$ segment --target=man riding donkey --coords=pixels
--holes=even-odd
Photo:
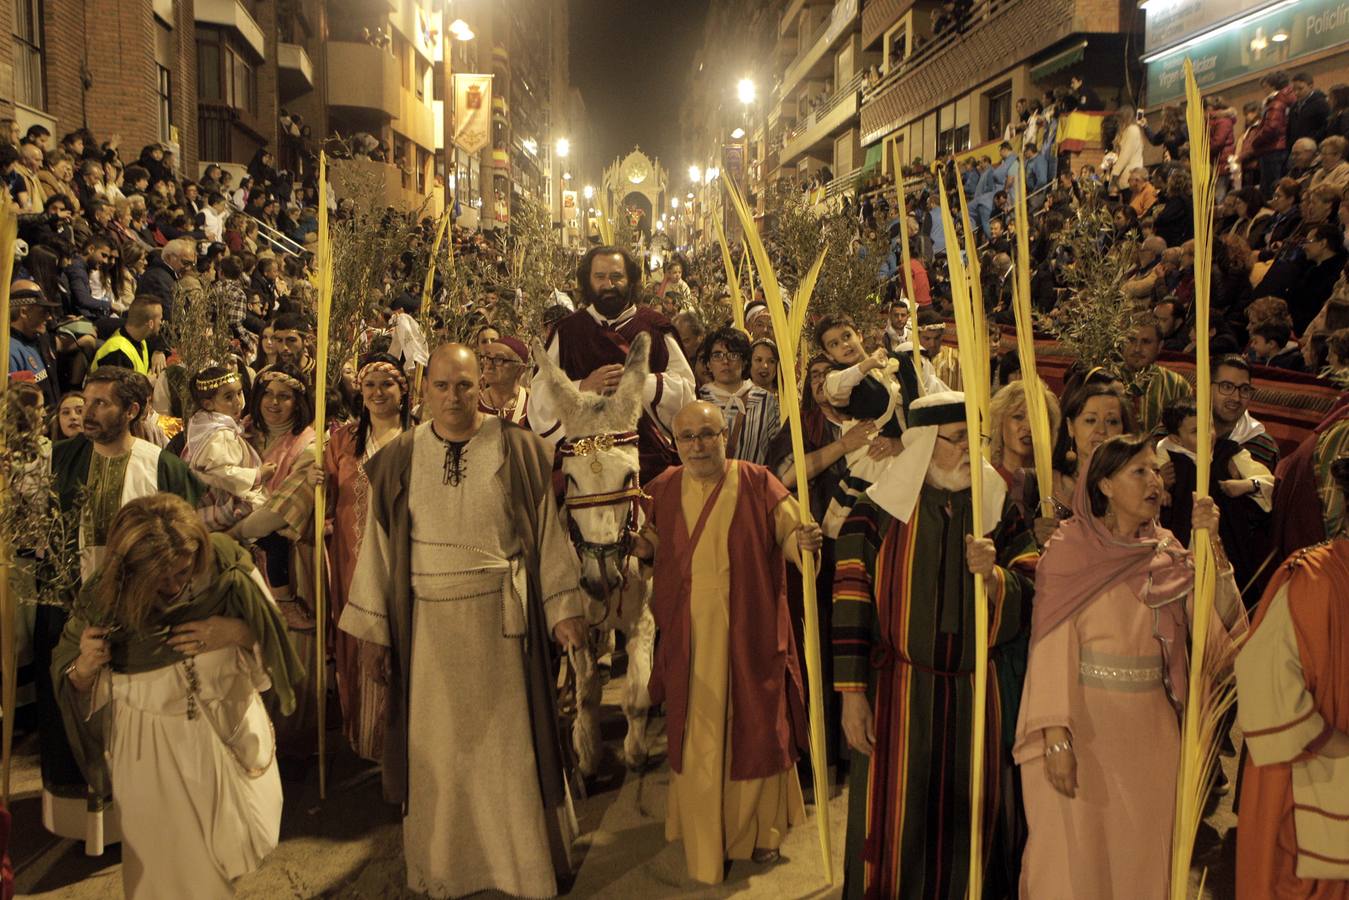
[[[696,396],[696,381],[671,322],[655,310],[640,304],[641,266],[625,249],[605,245],[586,252],[577,269],[583,307],[556,323],[544,348],[535,348],[539,367],[530,389],[529,427],[558,450],[559,468],[566,472],[568,529],[582,561],[582,584],[593,600],[586,614],[592,638],[570,658],[576,674],[577,715],[572,735],[582,773],[592,774],[597,767],[600,744],[598,712],[601,684],[593,662],[610,650],[613,630],[623,630],[628,639],[628,685],[622,705],[629,724],[623,754],[626,763],[639,767],[645,760],[646,683],[655,628],[647,608],[648,582],[631,553],[633,538],[641,524],[636,502],[643,487],[677,461],[671,436],[674,415]]]

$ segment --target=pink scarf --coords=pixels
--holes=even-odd
[[[315,434],[311,425],[297,435],[289,432],[266,449],[261,458],[264,463],[275,463],[277,467],[266,486],[270,493],[275,493],[286,480],[296,460],[303,451],[314,443]]]
[[[1083,462],[1073,500],[1073,516],[1061,523],[1046,545],[1037,566],[1035,598],[1032,620],[1031,648],[1061,624],[1116,585],[1124,584],[1142,603],[1158,611],[1156,628],[1169,674],[1170,687],[1175,697],[1184,698],[1188,641],[1188,619],[1185,602],[1194,584],[1193,557],[1170,532],[1153,521],[1144,526],[1138,537],[1127,540],[1114,535],[1103,520],[1092,514],[1086,486],[1088,464]]]

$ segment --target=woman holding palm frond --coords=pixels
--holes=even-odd
[[[1180,752],[1179,717],[1188,688],[1187,646],[1195,577],[1193,555],[1155,521],[1164,489],[1151,437],[1122,435],[1107,440],[1093,454],[1075,492],[1073,514],[1048,541],[1038,566],[1028,665],[1013,752],[1020,769],[1029,834],[1022,867],[1021,896],[1044,900],[1091,897],[1097,900],[1163,900],[1168,894],[1172,830]],[[1218,570],[1215,607],[1223,621],[1209,625],[1216,636],[1245,621],[1237,587],[1217,534],[1219,513],[1211,498],[1196,498],[1193,522],[1211,532]],[[1210,658],[1222,669],[1222,652]],[[1211,638],[1220,649],[1230,642]]]

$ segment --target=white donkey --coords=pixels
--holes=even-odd
[[[649,337],[643,333],[632,342],[617,391],[607,396],[580,391],[535,340],[534,356],[544,377],[538,389],[547,391],[567,438],[557,446],[566,480],[565,511],[569,532],[582,565],[582,585],[591,599],[587,613],[589,637],[585,648],[570,655],[576,679],[576,715],[572,739],[583,775],[593,775],[600,759],[601,741],[598,717],[602,688],[594,660],[612,648],[615,629],[625,633],[628,664],[622,707],[628,726],[621,758],[628,767],[641,768],[648,756],[646,728],[650,699],[647,691],[656,628],[648,605],[649,583],[630,549],[641,522],[637,425],[642,412],[643,387],[648,371]]]

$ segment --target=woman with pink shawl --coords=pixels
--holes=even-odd
[[[262,571],[287,623],[289,637],[301,659],[308,661],[315,659],[313,544],[314,488],[309,476],[314,466],[313,406],[310,389],[299,371],[287,364],[280,363],[259,373],[254,383],[251,407],[255,412],[247,435],[265,464],[274,464],[276,468],[266,485],[269,501],[229,530],[230,535],[253,546],[258,568]],[[312,677],[297,687],[295,713],[282,717],[270,708],[276,729],[278,751],[283,757],[308,758],[316,749],[317,700]]]
[[[1049,540],[1038,565],[1028,664],[1013,751],[1021,776],[1029,835],[1023,861],[1020,896],[1037,900],[1089,898],[1096,900],[1163,900],[1168,894],[1170,849],[1180,742],[1179,719],[1187,689],[1187,655],[1194,573],[1192,555],[1155,520],[1164,489],[1151,438],[1123,435],[1109,439],[1094,452],[1075,493],[1073,514]],[[1217,538],[1218,511],[1210,498],[1195,499],[1194,522],[1212,532],[1218,568],[1217,607],[1231,623],[1242,615],[1231,567]],[[1227,634],[1221,622],[1213,622],[1210,633]]]

